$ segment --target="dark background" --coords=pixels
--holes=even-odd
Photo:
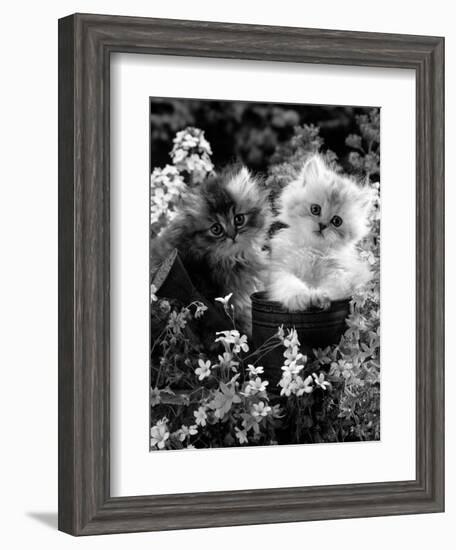
[[[371,107],[332,106],[209,100],[185,99],[151,98],[150,103],[150,168],[161,167],[171,162],[169,154],[172,148],[172,140],[177,132],[188,126],[193,126],[203,130],[213,150],[212,160],[216,169],[235,161],[240,161],[256,172],[266,172],[277,146],[288,142],[293,135],[295,127],[310,124],[317,126],[324,141],[324,150],[331,149],[342,162],[352,150],[344,143],[348,134],[359,132],[355,117],[359,114],[367,114]]]

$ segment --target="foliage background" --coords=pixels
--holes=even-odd
[[[330,149],[336,154],[343,169],[349,172],[354,172],[348,158],[353,149],[346,144],[346,137],[359,131],[356,116],[370,113],[371,107],[312,105],[247,102],[237,101],[211,101],[191,99],[150,98],[150,167],[162,167],[169,163],[169,153],[173,146],[173,140],[177,132],[189,126],[202,129],[212,148],[212,161],[218,169],[234,161],[241,162],[254,171],[266,173],[271,163],[275,161],[274,154],[278,146],[286,143],[293,137],[295,126],[312,125],[317,127],[325,149]]]

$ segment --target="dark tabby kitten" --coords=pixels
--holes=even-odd
[[[210,300],[233,293],[232,303],[234,304],[236,324],[240,331],[249,334],[251,330],[251,294],[262,287],[261,278],[264,272],[266,255],[263,249],[270,222],[270,212],[267,194],[245,167],[229,169],[218,175],[210,177],[197,188],[186,195],[180,210],[176,217],[164,231],[151,245],[151,261],[152,271],[156,270],[167,255],[176,247],[187,271],[194,285],[203,296]]]

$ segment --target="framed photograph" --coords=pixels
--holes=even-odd
[[[81,535],[437,512],[444,510],[444,84],[444,40],[437,37],[400,35],[77,14],[59,20],[59,530]]]

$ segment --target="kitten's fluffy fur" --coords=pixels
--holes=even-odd
[[[268,285],[269,298],[279,302],[289,310],[304,310],[312,306],[328,308],[331,301],[348,298],[359,287],[367,283],[371,276],[368,266],[360,258],[355,246],[368,232],[368,216],[372,203],[372,191],[367,187],[360,187],[351,178],[337,174],[327,166],[320,155],[313,155],[306,160],[298,177],[287,185],[280,198],[279,220],[288,226],[277,233],[271,240],[271,266]]]
[[[209,300],[232,293],[237,326],[242,331],[250,335],[251,323],[251,304],[250,295],[261,288],[260,277],[264,278],[265,262],[265,254],[263,248],[270,222],[270,212],[267,195],[245,167],[225,170],[222,174],[209,178],[185,197],[181,210],[166,230],[152,243],[151,256],[152,270],[156,269],[171,250],[176,247],[195,287]]]

